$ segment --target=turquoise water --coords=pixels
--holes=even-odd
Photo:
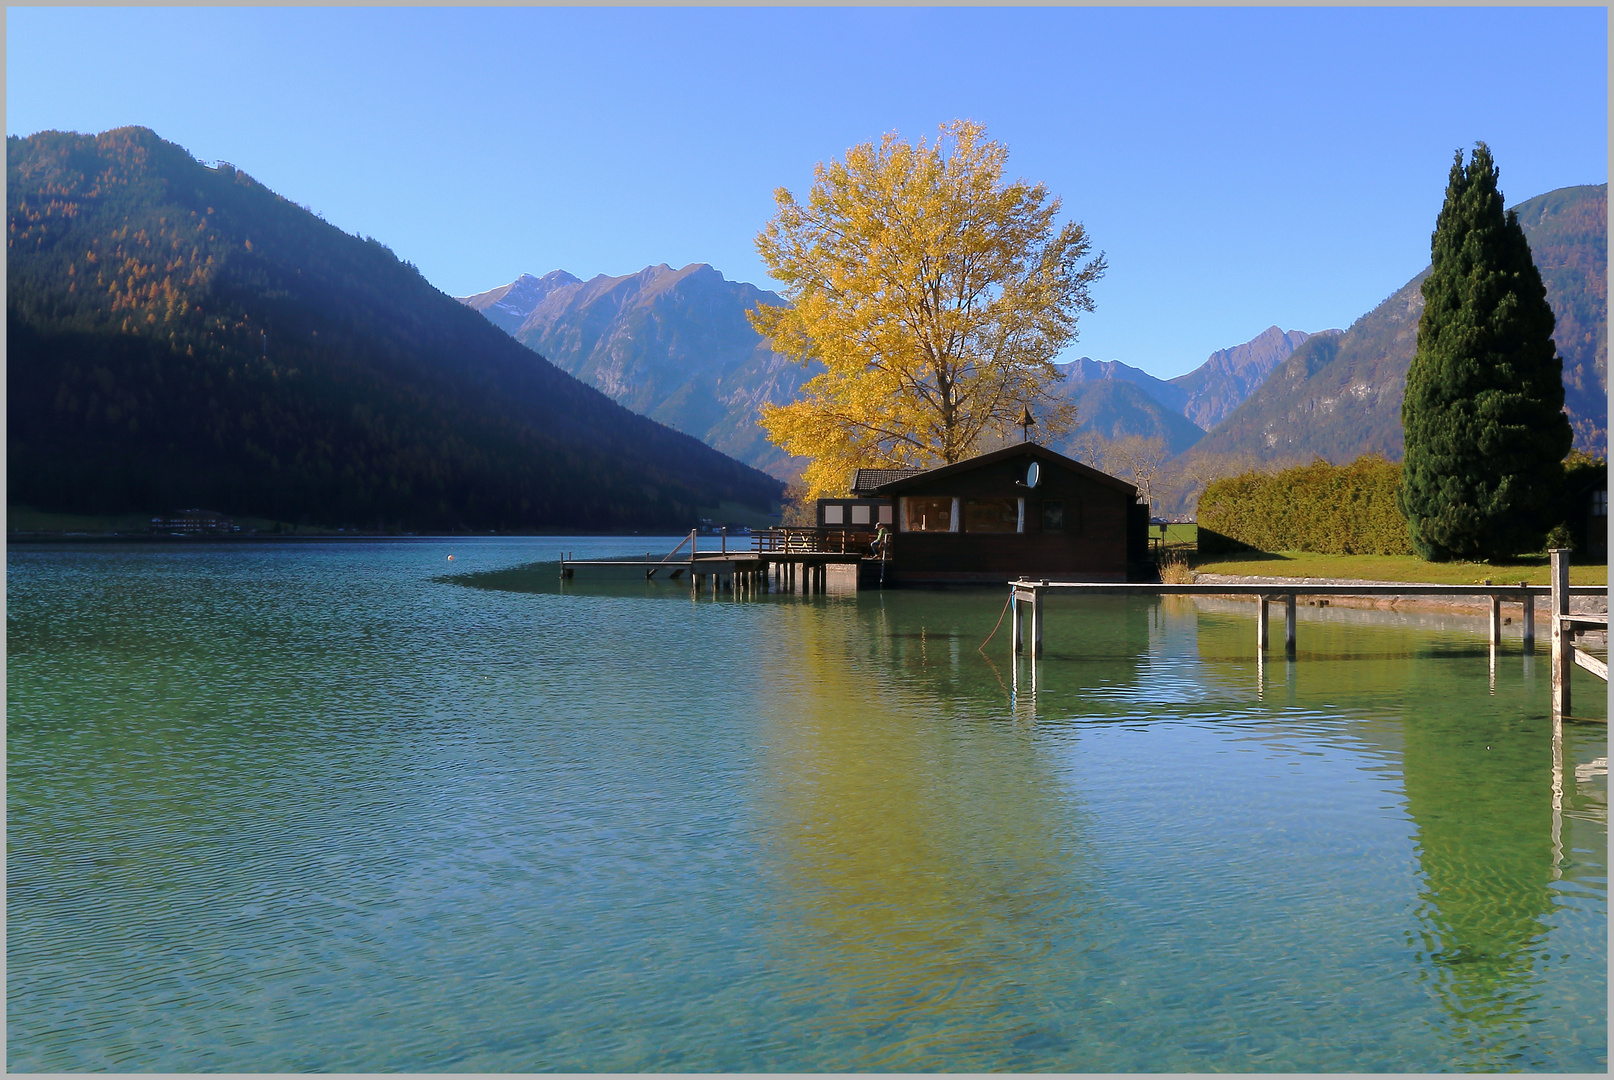
[[[549,559],[670,549],[672,540],[494,539],[292,544],[12,546],[8,553],[8,1065],[15,1070],[166,1070],[1605,1071],[1607,1060],[1607,724],[1549,721],[1547,664],[1507,643],[1492,676],[1483,637],[1466,629],[1305,610],[1296,662],[1253,661],[1253,606],[1108,598],[1052,604],[1044,660],[1011,662],[1008,645],[1001,590],[697,599],[685,586],[582,572],[562,589]],[[1606,718],[1603,685],[1576,671],[1577,706]]]

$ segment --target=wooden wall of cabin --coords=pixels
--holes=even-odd
[[[933,482],[903,486],[901,497],[1026,499],[1026,532],[984,532],[898,531],[892,536],[891,565],[903,578],[916,574],[964,574],[1053,576],[1124,580],[1127,572],[1127,521],[1130,499],[1124,491],[1044,462],[1041,482],[1035,490],[1015,486],[1025,476],[1026,459],[1012,459]],[[1064,503],[1067,531],[1051,534],[1042,532],[1042,504],[1053,499]]]

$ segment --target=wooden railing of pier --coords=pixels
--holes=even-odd
[[[874,530],[833,529],[820,527],[773,527],[752,532],[752,550],[757,553],[846,554],[870,554],[875,535]]]
[[[1549,597],[1554,716],[1566,715],[1570,707],[1570,669],[1578,665],[1607,681],[1607,663],[1573,644],[1574,635],[1590,629],[1607,629],[1607,613],[1570,613],[1570,597],[1608,597],[1607,586],[1571,586],[1568,581],[1569,551],[1556,549],[1551,552],[1551,584],[1547,586],[1482,584],[1478,585],[1384,584],[1307,584],[1285,581],[1246,583],[1189,584],[1034,581],[1023,578],[1010,583],[1011,650],[1016,654],[1028,652],[1034,657],[1043,655],[1043,600],[1048,595],[1152,595],[1253,596],[1257,598],[1256,643],[1258,655],[1268,651],[1268,604],[1284,603],[1286,657],[1295,657],[1297,597],[1390,596],[1488,597],[1490,601],[1489,640],[1493,651],[1501,646],[1501,603],[1516,602],[1523,606],[1523,642],[1526,651],[1534,651],[1536,597]]]

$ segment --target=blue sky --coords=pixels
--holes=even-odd
[[[1497,156],[1508,201],[1607,178],[1607,14],[1603,8],[1117,9],[17,8],[7,10],[7,134],[147,125],[202,159],[225,159],[349,232],[378,237],[451,295],[485,290],[525,273],[626,274],[653,263],[709,262],[729,277],[771,286],[753,245],[779,185],[804,194],[815,164],[892,129],[912,139],[955,117],[975,118],[1010,149],[1010,172],[1046,184],[1107,254],[1110,267],[1068,358],[1119,359],[1168,378],[1272,325],[1309,331],[1350,324],[1423,268],[1453,151],[1485,139]]]

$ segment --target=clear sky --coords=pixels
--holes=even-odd
[[[16,8],[7,8],[7,134],[144,125],[203,159],[224,159],[347,231],[380,238],[448,294],[463,295],[559,267],[583,277],[707,261],[729,277],[772,287],[753,245],[779,185],[803,195],[815,165],[890,130],[915,139],[955,116],[976,119],[1010,148],[1010,172],[1046,184],[1109,259],[1071,357],[1118,359],[1168,378],[1273,325],[1310,331],[1348,325],[1421,270],[1454,151],[1484,139],[1493,149],[1510,204],[1558,187],[1607,181],[1607,14],[1605,8],[1117,9]]]

